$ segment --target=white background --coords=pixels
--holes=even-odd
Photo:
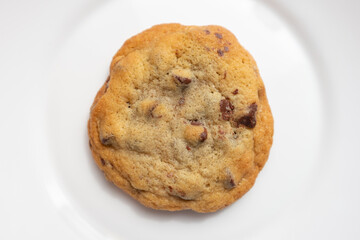
[[[0,17],[1,137],[0,184],[2,192],[0,200],[0,239],[126,239],[162,238],[170,235],[175,239],[205,236],[210,233],[215,238],[222,236],[234,239],[325,239],[360,239],[360,176],[358,172],[360,158],[358,154],[360,109],[357,105],[359,98],[359,53],[360,32],[358,28],[360,4],[356,1],[256,1],[255,12],[247,11],[249,1],[182,2],[165,3],[161,1],[145,2],[63,1],[7,1],[0,2]],[[105,182],[94,166],[81,161],[88,156],[84,146],[87,138],[81,125],[86,119],[82,107],[87,111],[93,97],[105,76],[111,56],[126,38],[153,24],[180,19],[185,24],[205,24],[212,19],[212,23],[228,26],[234,21],[232,29],[244,46],[248,48],[257,60],[267,88],[275,119],[275,143],[269,160],[253,189],[238,203],[215,215],[206,217],[191,213],[157,213],[143,208]],[[277,42],[297,56],[298,62],[275,60],[283,65],[271,63],[271,52],[264,54],[264,46],[275,47]],[[118,24],[119,30],[109,31],[104,23],[111,24],[111,19],[119,19],[127,20]],[[234,17],[238,9],[240,21],[248,14],[249,23],[242,21],[237,24]],[[287,31],[280,35],[268,30],[278,27]],[[298,65],[301,70],[294,68],[291,76],[287,67]],[[249,37],[241,37],[237,29],[245,31]],[[81,92],[82,100],[73,99]],[[93,195],[99,193],[107,196],[99,198]],[[266,23],[262,29],[260,22],[262,18]],[[117,216],[120,210],[128,215]],[[83,78],[89,79],[85,88]],[[286,51],[277,54],[286,57]],[[289,82],[281,80],[292,76]],[[92,71],[98,65],[99,71]],[[84,37],[90,37],[85,43]]]

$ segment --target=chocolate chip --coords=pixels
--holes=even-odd
[[[204,130],[200,135],[200,142],[204,142],[207,138],[207,130],[204,126]]]
[[[218,49],[217,52],[220,57],[224,55],[224,52],[220,49]]]
[[[187,144],[186,148],[189,152],[191,149]]]
[[[111,147],[116,147],[114,148],[118,147],[118,146],[115,136],[114,136],[111,134],[103,136],[100,132],[100,140],[103,145]]]
[[[235,89],[232,93],[233,95],[237,95],[238,93],[238,89]]]
[[[222,114],[222,119],[226,121],[229,121],[233,113],[234,108],[235,108],[228,99],[224,99],[220,101],[220,111]]]
[[[202,125],[201,122],[199,122],[196,118],[195,120],[191,120],[191,125],[197,126]]]
[[[210,31],[206,29],[206,30],[203,31],[208,35],[209,33],[210,35]]]
[[[174,78],[180,82],[182,84],[186,84],[187,86],[187,84],[191,83],[192,80],[188,78],[175,75]]]
[[[251,115],[247,115],[242,117],[236,121],[237,123],[237,127],[241,125],[243,125],[249,128],[254,128],[256,125],[256,120],[255,116]]]
[[[178,106],[179,105],[181,106],[185,104],[185,98],[183,97],[181,97],[178,102]]]
[[[236,127],[238,127],[241,125],[243,125],[248,128],[254,128],[256,125],[256,119],[257,105],[258,104],[254,103],[249,106],[249,113],[244,116],[241,117],[235,121],[236,123]]]
[[[100,158],[101,163],[104,167],[105,163],[105,160],[102,158]]]
[[[229,182],[229,184],[231,188],[235,187],[234,179],[232,177]]]
[[[170,192],[174,191],[172,190],[174,189],[170,186],[168,187]]]
[[[224,48],[224,52],[228,52],[229,50],[229,49],[226,45]]]
[[[215,33],[215,35],[218,39],[222,39],[223,37],[221,33]]]
[[[256,103],[252,103],[249,107],[251,113],[254,114],[256,113],[258,107]]]
[[[105,137],[101,138],[101,143],[104,145],[111,145],[111,137]]]

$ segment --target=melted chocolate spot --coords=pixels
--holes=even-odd
[[[204,133],[203,131],[200,135],[200,142],[204,142],[207,138],[207,130],[204,126]]]
[[[235,121],[236,123],[236,127],[240,127],[238,126],[243,125],[246,127],[251,129],[255,127],[256,125],[256,119],[257,105],[258,104],[254,103],[249,106],[249,113],[246,115],[241,117]]]
[[[217,52],[220,57],[224,55],[224,52],[222,50],[218,49]]]
[[[249,128],[254,128],[256,125],[256,120],[254,116],[250,115],[245,115],[247,116],[244,116],[237,120],[237,126],[243,125]]]
[[[255,114],[257,110],[258,107],[256,103],[252,103],[249,107],[251,113]]]
[[[233,95],[237,95],[238,93],[238,89],[235,89],[232,93]]]
[[[233,178],[231,178],[229,182],[230,187],[233,188],[235,187],[235,183]]]
[[[100,135],[100,140],[103,145],[106,146],[113,147],[117,145],[116,139],[114,135],[110,134],[109,135],[101,136]]]
[[[226,45],[224,48],[224,52],[228,52],[229,50],[229,49]]]
[[[218,39],[222,39],[223,37],[221,33],[215,33],[215,35]]]
[[[206,29],[206,30],[203,31],[208,35],[209,33],[210,35],[210,31]]]
[[[104,145],[110,145],[111,143],[111,137],[103,137],[105,138],[101,138],[101,143]]]
[[[229,121],[233,113],[234,108],[235,108],[228,99],[224,99],[220,101],[220,111],[222,114],[222,119],[226,121]]]
[[[105,160],[102,158],[100,158],[101,163],[104,167],[105,163]]]
[[[187,84],[191,83],[192,80],[188,78],[175,75],[174,78],[177,80],[182,84]]]

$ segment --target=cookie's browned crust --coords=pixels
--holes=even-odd
[[[232,33],[219,26],[183,26],[179,24],[164,24],[155,26],[129,39],[116,54],[111,62],[110,76],[99,91],[91,108],[88,130],[92,154],[97,164],[107,178],[147,207],[171,211],[189,209],[199,212],[212,212],[227,206],[237,200],[252,187],[259,172],[267,160],[272,142],[273,130],[273,120],[266,96],[265,89],[255,62],[251,56],[238,42]]]

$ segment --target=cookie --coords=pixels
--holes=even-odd
[[[254,59],[238,42],[232,33],[220,26],[185,26],[178,24],[161,24],[153,27],[127,40],[112,59],[109,77],[98,92],[91,108],[88,130],[91,151],[97,165],[104,173],[107,179],[147,207],[171,211],[189,209],[199,212],[212,212],[228,206],[246,193],[253,185],[258,174],[267,160],[272,143],[273,129],[273,119],[266,95],[264,86]]]

